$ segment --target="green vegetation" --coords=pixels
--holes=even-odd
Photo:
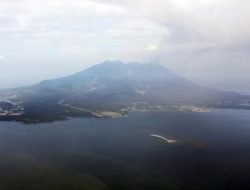
[[[30,102],[24,104],[25,113],[19,116],[13,116],[9,115],[5,116],[0,116],[0,120],[11,121],[20,121],[28,124],[29,123],[54,122],[52,121],[64,120],[68,118],[69,117],[95,117],[90,113],[86,112],[77,110],[60,105],[51,103],[42,103]]]

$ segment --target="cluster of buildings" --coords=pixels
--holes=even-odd
[[[205,107],[201,107],[193,105],[150,105],[145,102],[135,102],[137,103],[133,103],[133,105],[122,109],[121,111],[129,112],[130,111],[134,112],[151,111],[157,111],[161,112],[170,111],[178,111],[195,112],[208,112],[209,110],[209,109]]]
[[[0,103],[10,104],[9,105],[11,106],[1,106],[1,104],[0,105],[0,116],[19,116],[23,114],[24,112],[24,107],[20,104],[22,103],[15,103],[8,101],[4,100],[0,100]]]

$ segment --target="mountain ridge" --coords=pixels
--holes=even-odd
[[[121,61],[108,61],[95,65],[77,73],[64,77],[50,80],[46,80],[34,85],[12,91],[5,97],[6,100],[14,102],[18,106],[17,112],[39,117],[45,114],[46,118],[52,115],[62,117],[76,115],[82,115],[85,109],[84,115],[100,116],[99,112],[103,111],[106,112],[150,111],[187,110],[194,110],[198,107],[208,108],[211,107],[233,107],[246,100],[246,97],[234,92],[228,92],[206,88],[188,80],[178,75],[159,64],[128,63],[126,64]],[[47,109],[51,109],[49,113],[45,113]],[[19,108],[24,110],[18,112]]]

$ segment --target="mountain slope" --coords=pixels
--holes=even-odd
[[[67,77],[51,80],[43,81],[35,85],[10,91],[8,97],[15,97],[10,100],[18,104],[23,106],[26,114],[38,117],[45,114],[46,118],[50,118],[53,113],[57,117],[63,115],[71,116],[74,115],[78,116],[85,112],[83,115],[98,115],[95,111],[107,111],[136,110],[169,110],[169,108],[178,110],[185,105],[208,107],[228,107],[233,106],[246,100],[246,97],[232,92],[225,92],[202,87],[175,74],[159,64],[150,64],[132,63],[126,64],[120,61],[107,61]]]
[[[233,98],[239,95],[235,93],[227,93],[204,88],[177,75],[160,65],[156,64],[145,64],[135,63],[125,64],[119,61],[115,62],[106,62],[89,68],[73,75],[63,78],[41,82],[37,85],[31,87],[31,89],[42,94],[51,94],[51,97],[56,97],[75,104],[121,104],[130,104],[134,102],[146,102],[150,104],[171,104],[186,103],[202,104],[215,103],[215,101],[224,100]]]

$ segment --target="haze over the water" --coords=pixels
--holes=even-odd
[[[250,40],[250,1],[244,0],[121,0],[10,0],[1,0],[0,5],[0,64],[1,68],[0,81],[0,88],[8,88],[32,84],[41,80],[54,78],[67,75],[84,69],[92,65],[108,60],[115,60],[149,62],[159,62],[175,72],[201,84],[218,88],[233,89],[240,91],[250,91],[248,85],[250,81],[250,48],[249,44]]]

